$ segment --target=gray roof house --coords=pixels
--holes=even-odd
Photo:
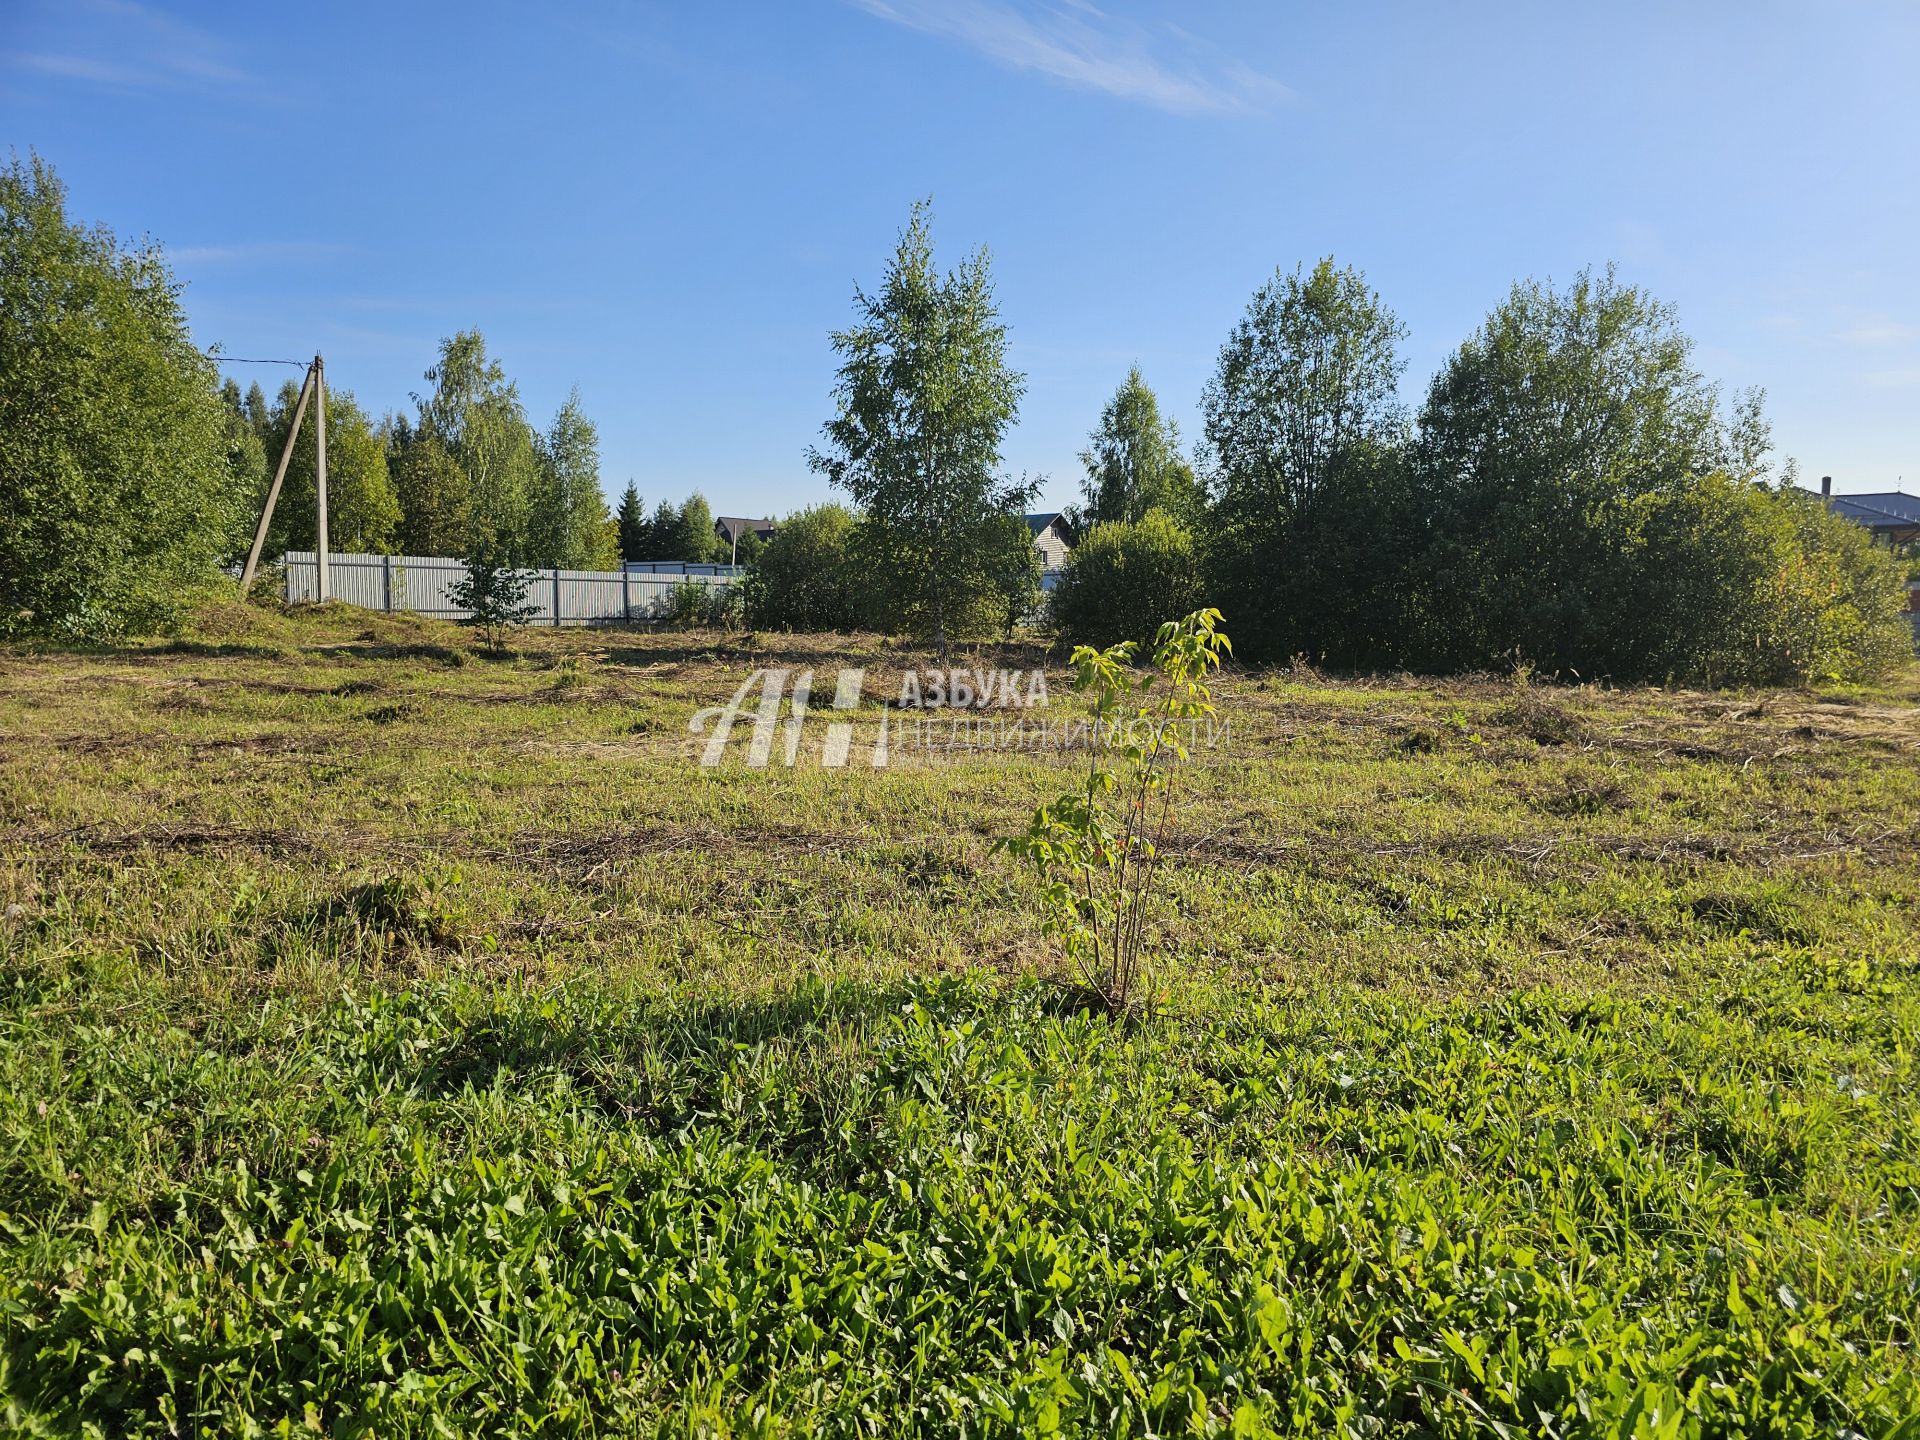
[[[722,516],[715,519],[714,526],[716,534],[730,549],[737,560],[739,542],[748,534],[756,535],[761,541],[768,540],[777,528],[777,523],[767,519]]]
[[[1839,496],[1832,494],[1832,477],[1822,477],[1820,494],[1830,512],[1861,524],[1877,538],[1894,545],[1920,544],[1920,496],[1911,496],[1900,490]],[[1916,643],[1920,645],[1920,579],[1909,580],[1907,608],[1915,629]]]
[[[1897,544],[1920,539],[1920,496],[1911,496],[1900,490],[1834,496],[1831,490],[1831,477],[1822,477],[1821,496],[1831,512],[1861,524],[1880,537]]]
[[[1025,518],[1033,535],[1035,548],[1040,552],[1043,571],[1057,571],[1064,568],[1068,552],[1075,541],[1070,524],[1061,512],[1028,513]]]

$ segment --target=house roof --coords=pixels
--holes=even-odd
[[[1902,490],[1881,490],[1867,495],[1830,495],[1826,504],[1833,511],[1864,524],[1920,524],[1920,495],[1910,495]]]
[[[750,532],[766,536],[778,527],[772,520],[741,517],[722,516],[715,519],[715,528],[729,543]]]
[[[1033,534],[1037,535],[1041,533],[1061,517],[1061,512],[1037,512],[1025,514],[1025,518]]]
[[[1827,504],[1833,512],[1874,529],[1897,529],[1920,526],[1920,496],[1910,496],[1899,490],[1888,492],[1877,492],[1828,497]]]

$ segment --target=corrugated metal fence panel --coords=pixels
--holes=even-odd
[[[535,608],[532,624],[598,624],[653,621],[669,612],[674,589],[688,583],[724,590],[733,587],[746,567],[694,565],[668,570],[632,570],[617,572],[541,569],[531,571],[526,603]],[[445,557],[330,555],[329,576],[333,599],[374,610],[403,611],[456,620],[468,618],[470,612],[454,604],[449,591],[467,572],[463,562]],[[283,558],[289,603],[311,602],[317,598],[317,558],[313,552],[288,552]]]
[[[456,620],[468,618],[470,611],[454,603],[450,593],[451,587],[466,577],[466,566],[460,561],[433,557],[394,556],[381,558],[390,560],[392,568],[391,609]]]

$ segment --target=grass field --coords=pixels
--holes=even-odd
[[[1077,755],[897,745],[877,771],[862,748],[919,651],[873,639],[539,632],[496,661],[455,628],[335,611],[293,616],[213,609],[186,641],[96,654],[0,653],[0,1429],[10,1434],[812,1434],[1920,1436],[1920,668],[1872,690],[1731,695],[1241,671],[1218,686],[1230,734],[1197,756],[1159,925],[1153,1009],[1128,1022],[1081,1013],[1057,986],[1028,876],[988,847],[1066,784]],[[701,766],[688,722],[766,664],[869,669],[854,765],[773,767]],[[1031,669],[1043,652],[1013,647],[961,662]],[[1054,656],[1052,711],[1071,703]]]

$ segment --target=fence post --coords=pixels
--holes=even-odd
[[[552,571],[552,624],[557,630],[561,623],[561,586],[560,569],[556,566]]]
[[[622,616],[623,624],[632,625],[629,574],[623,561],[621,571]]]
[[[392,555],[383,555],[381,559],[382,563],[382,575],[383,609],[385,613],[391,614],[393,610],[392,579]]]

